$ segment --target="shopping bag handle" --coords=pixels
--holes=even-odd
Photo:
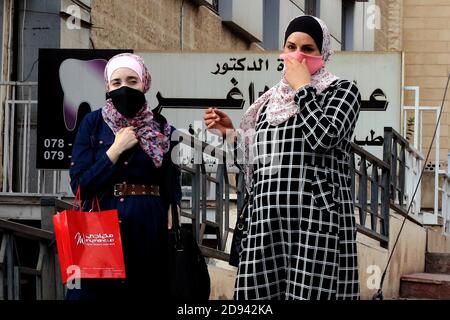
[[[76,207],[78,206],[78,211],[82,212],[82,208],[81,195],[80,186],[78,186],[77,189],[74,201],[72,207],[73,211],[76,211],[77,209]]]
[[[74,211],[77,210],[77,204],[78,206],[78,211],[80,212],[82,211],[82,207],[81,192],[79,185],[77,188],[75,199],[73,203],[72,208]],[[97,208],[97,212],[102,210],[100,208],[100,203],[98,198],[96,195],[92,200],[91,204],[91,208],[90,212],[95,212]]]
[[[96,212],[95,207],[96,204],[97,206],[97,212],[102,211],[101,210],[100,207],[100,203],[98,198],[96,195],[92,200],[91,206],[91,210],[89,211],[94,212]]]

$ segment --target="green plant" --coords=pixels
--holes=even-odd
[[[414,133],[414,128],[415,118],[413,117],[409,117],[411,118],[408,118],[407,123],[406,138],[410,143],[412,138],[412,137]]]

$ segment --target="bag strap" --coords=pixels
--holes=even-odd
[[[171,179],[172,175],[167,172],[162,175],[166,177],[166,182],[169,180],[169,184],[165,183],[164,184],[167,189],[169,199],[168,199],[171,210],[172,222],[172,230],[175,234],[176,239],[176,245],[177,249],[182,248],[181,233],[181,229],[178,212],[178,207],[174,191],[173,180]],[[160,132],[164,134],[164,126],[168,123],[166,118],[161,114],[161,108],[157,107],[152,110],[154,114],[154,120],[159,123],[160,127]],[[166,164],[164,164],[164,158],[163,163],[164,170],[169,170],[173,166],[172,162],[166,161]],[[170,154],[170,152],[167,153]]]
[[[75,211],[77,206],[78,206],[78,211],[82,211],[81,191],[80,188],[79,184],[78,184],[76,193],[75,198],[72,205],[72,210]]]
[[[96,212],[95,210],[95,208],[96,210],[95,205],[97,205],[97,212],[101,211],[100,203],[98,197],[96,196],[92,199],[91,206],[91,211],[89,212]]]

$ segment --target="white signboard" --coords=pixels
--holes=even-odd
[[[251,53],[247,52],[231,53],[136,53],[143,57],[152,75],[152,86],[146,97],[152,107],[163,105],[162,113],[172,125],[205,140],[203,121],[203,113],[208,106],[215,106],[227,112],[237,127],[242,116],[252,102],[258,98],[263,92],[280,81],[282,65],[278,52]],[[354,135],[354,141],[376,156],[382,159],[383,128],[389,126],[400,132],[401,117],[402,60],[401,53],[378,53],[338,52],[332,57],[332,61],[327,66],[329,71],[344,79],[356,81],[362,95],[363,105]],[[205,141],[209,141],[208,134]]]

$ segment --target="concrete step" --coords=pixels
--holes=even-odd
[[[427,253],[426,256],[426,267],[425,269],[427,273],[440,274],[446,274],[450,275],[450,253]]]
[[[401,278],[400,295],[401,298],[426,299],[446,300],[450,299],[450,275],[444,274],[418,273],[416,274],[406,275]]]

